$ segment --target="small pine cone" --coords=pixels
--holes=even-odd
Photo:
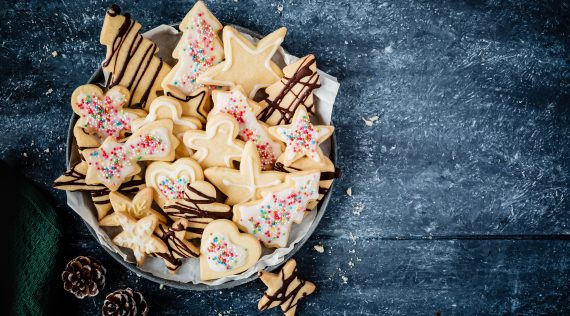
[[[62,274],[62,278],[65,290],[75,295],[77,298],[82,299],[88,296],[95,296],[105,287],[105,280],[106,270],[98,260],[92,257],[80,256],[67,263],[65,270]]]
[[[145,316],[148,312],[148,306],[141,293],[134,291],[129,288],[117,290],[107,295],[102,310],[102,316],[108,316],[123,315],[136,316],[140,315]]]

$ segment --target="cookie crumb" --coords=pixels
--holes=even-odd
[[[388,54],[393,53],[394,51],[393,47],[390,45],[384,48],[384,52]]]
[[[362,119],[365,123],[365,125],[370,127],[374,125],[379,119],[380,117],[378,115],[374,115],[374,116],[368,118],[364,118],[364,116]]]
[[[365,119],[367,118],[362,118],[365,123],[365,125],[371,127],[369,126],[373,126],[373,122],[369,120]]]
[[[59,52],[54,50],[54,52],[53,50],[51,54],[53,57],[57,57],[59,54]]]
[[[348,278],[345,276],[341,276],[341,278],[343,282],[343,284],[347,284]]]
[[[352,190],[350,186],[346,191],[346,193],[348,196],[352,196]]]
[[[314,245],[313,249],[319,253],[324,253],[324,247],[321,245]]]
[[[351,268],[355,267],[354,266],[354,264],[351,259],[348,263],[348,266]]]
[[[344,41],[344,44],[347,45],[350,43],[348,41]]]
[[[379,120],[379,116],[377,115],[373,116],[368,119],[373,122],[373,123]]]
[[[355,253],[355,249],[351,249],[350,251],[349,249],[349,253]]]
[[[277,6],[277,10],[278,12],[282,12],[284,8],[285,7],[281,4],[278,4]]]
[[[27,157],[26,158],[28,157],[27,153],[24,152],[23,155],[23,157]]]
[[[53,91],[53,89],[52,88],[48,89],[48,91],[44,94],[47,95],[48,95],[52,93]]]
[[[164,288],[164,284],[160,284],[159,287],[160,290],[163,290]]]
[[[363,203],[359,201],[354,207],[353,210],[353,214],[357,216],[360,216],[362,211],[364,208],[364,203]]]
[[[50,151],[49,147],[48,149],[47,147],[44,151],[45,153],[49,153]]]

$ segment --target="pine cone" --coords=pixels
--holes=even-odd
[[[102,310],[102,315],[106,316],[123,315],[136,316],[140,315],[145,316],[148,312],[148,306],[141,293],[134,291],[129,288],[117,290],[107,295]]]
[[[77,298],[82,299],[87,296],[96,296],[104,287],[106,270],[98,260],[92,257],[80,256],[69,262],[66,266],[65,270],[62,274],[62,279],[64,283],[64,289],[69,292],[75,295]]]

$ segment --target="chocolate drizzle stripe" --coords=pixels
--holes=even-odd
[[[159,234],[154,233],[158,237],[167,245],[168,249],[168,253],[155,253],[152,255],[158,256],[169,262],[168,269],[172,271],[176,270],[182,263],[181,258],[197,257],[200,255],[194,251],[185,244],[184,241],[176,237],[175,233],[184,230],[184,226],[180,224],[176,227],[171,227],[166,229],[164,225],[160,224],[159,227]]]
[[[291,78],[285,77],[281,78],[281,82],[284,86],[274,100],[270,100],[269,97],[265,99],[268,105],[258,114],[258,119],[265,122],[273,115],[276,111],[280,113],[280,117],[275,125],[279,125],[283,123],[289,124],[296,110],[301,104],[305,106],[311,115],[315,114],[314,104],[307,106],[306,101],[315,89],[321,86],[318,82],[319,76],[316,72],[313,72],[310,68],[315,62],[315,57],[311,58],[308,58],[300,65]],[[293,102],[286,108],[281,105],[285,97],[289,92],[295,96],[295,101]],[[298,94],[293,93],[293,88],[298,84],[304,85]],[[305,82],[301,81],[304,77],[309,77]]]
[[[262,311],[266,310],[271,307],[272,304],[276,302],[281,306],[285,306],[283,312],[285,313],[293,308],[297,305],[298,301],[293,304],[295,298],[299,292],[305,285],[306,281],[297,278],[297,269],[295,268],[292,274],[285,279],[285,273],[282,271],[281,273],[282,283],[281,287],[272,294],[265,292],[264,296],[268,299],[266,303],[259,308]],[[287,292],[290,286],[295,279],[299,279],[299,284],[293,289],[288,293]]]

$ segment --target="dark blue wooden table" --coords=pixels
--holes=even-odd
[[[568,2],[544,1],[250,1],[208,1],[208,5],[221,21],[240,25],[265,34],[282,25],[289,30],[284,46],[298,56],[314,52],[320,68],[339,78],[341,86],[334,113],[342,178],[336,183],[331,204],[315,234],[296,256],[301,274],[318,285],[318,292],[304,301],[299,309],[300,315],[455,314],[561,314],[570,312],[570,11]],[[61,291],[62,309],[78,314],[98,314],[105,294],[127,286],[143,292],[155,315],[252,315],[265,287],[258,281],[234,289],[210,292],[189,292],[165,287],[139,278],[114,261],[98,244],[75,213],[66,207],[65,194],[50,188],[51,181],[65,170],[65,138],[71,111],[68,98],[75,87],[85,82],[104,58],[104,48],[97,42],[105,10],[110,1],[63,0],[50,2],[8,0],[0,3],[0,82],[0,157],[29,177],[51,197],[65,225],[63,259],[88,254],[100,258],[109,270],[107,287],[99,297],[82,301],[64,293],[59,282],[48,291]],[[193,1],[135,1],[121,6],[148,29],[162,23],[179,23]],[[362,119],[375,116],[380,119],[368,127]],[[325,253],[312,250],[315,244],[323,244]]]

